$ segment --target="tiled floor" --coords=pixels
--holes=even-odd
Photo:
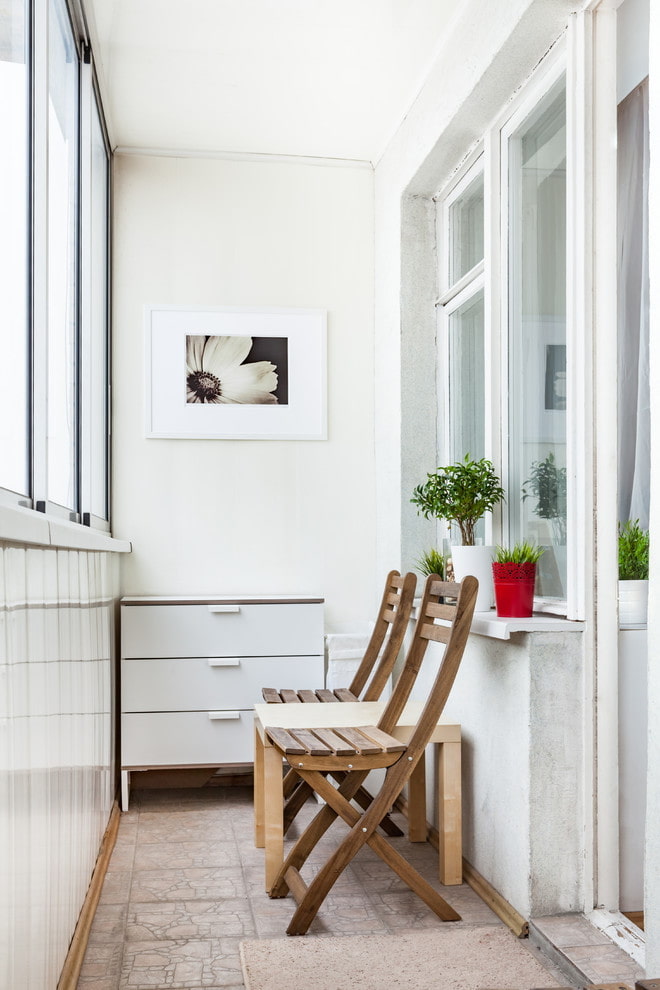
[[[270,900],[264,891],[263,852],[253,846],[252,789],[244,787],[208,787],[196,789],[136,791],[132,793],[130,810],[122,815],[117,842],[107,873],[78,984],[79,990],[156,990],[162,988],[224,990],[243,988],[238,943],[249,937],[283,937],[294,906],[292,899]],[[309,931],[323,936],[384,934],[439,927],[443,924],[382,862],[369,848],[365,848],[338,881]],[[502,923],[468,886],[442,888],[443,896],[459,911],[463,927]],[[416,868],[437,886],[437,853],[427,844],[411,844],[404,838],[392,840]],[[312,869],[326,858],[329,839],[325,837],[315,851],[307,869]],[[311,802],[299,817],[308,820],[316,808]],[[557,976],[548,962],[550,975]]]
[[[585,916],[577,914],[566,914],[561,916],[536,918],[530,926],[530,940],[552,958],[560,962],[564,972],[585,982],[613,984],[620,981],[633,986],[636,980],[644,979],[644,969],[634,962],[633,958],[591,923]]]

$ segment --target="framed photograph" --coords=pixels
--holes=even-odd
[[[146,436],[152,438],[267,439],[327,439],[326,398],[326,311],[305,309],[189,308],[151,305],[146,307]]]

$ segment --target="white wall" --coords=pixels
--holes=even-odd
[[[398,551],[406,567],[430,541],[429,524],[417,518],[409,500],[412,489],[436,464],[435,393],[433,377],[434,326],[419,310],[428,312],[436,289],[434,269],[417,261],[421,243],[432,257],[431,197],[442,186],[565,29],[571,9],[570,3],[521,0],[508,6],[466,3],[419,97],[376,168],[376,425],[379,568]],[[452,714],[462,722],[466,741],[464,838],[467,858],[524,916],[590,909],[587,868],[590,839],[585,827],[583,751],[576,741],[567,747],[563,735],[581,738],[580,725],[588,718],[584,702],[582,636],[570,636],[571,651],[541,635],[504,644],[476,637],[468,651],[451,700]],[[553,718],[563,706],[552,688],[554,675],[572,700],[574,723]],[[388,455],[388,439],[397,438],[401,447],[398,463]],[[564,655],[565,669],[551,659],[554,651]]]
[[[120,156],[115,159],[113,456],[114,534],[132,539],[134,549],[123,569],[122,590],[124,594],[267,593],[310,593],[326,596],[328,629],[349,630],[373,615],[380,581],[375,574],[373,407],[373,173],[369,168],[312,166],[292,162]],[[144,439],[143,305],[147,304],[320,308],[328,310],[328,441],[245,441]]]

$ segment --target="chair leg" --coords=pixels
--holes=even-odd
[[[307,932],[319,909],[332,887],[343,871],[366,841],[367,836],[356,826],[345,838],[314,878],[312,882],[307,886],[288,927],[286,931],[288,935],[303,935]]]
[[[391,837],[400,837],[405,834],[387,813],[382,819],[379,826],[385,834]],[[355,801],[365,812],[374,800],[372,795],[364,787],[360,787],[354,797]]]
[[[288,797],[284,806],[283,819],[283,826],[284,834],[286,834],[297,815],[313,792],[312,788],[301,780],[299,785]]]
[[[283,795],[286,800],[297,788],[298,784],[301,783],[300,779],[293,769],[289,768],[286,772],[283,779]]]
[[[305,935],[329,892],[346,867],[367,842],[407,885],[415,893],[444,921],[458,921],[462,918],[419,873],[376,832],[363,825],[365,818],[355,813],[356,821],[351,830],[308,886],[304,884],[296,867],[289,866],[285,873],[298,904],[287,930],[287,935]]]
[[[338,812],[329,804],[325,804],[304,830],[288,854],[269,892],[270,898],[281,898],[287,895],[289,888],[285,878],[286,871],[291,868],[299,871],[319,841],[338,817]],[[318,787],[312,788],[318,790],[322,797],[332,799],[334,795],[340,795],[347,803],[351,800],[355,792],[366,778],[367,772],[360,772],[349,773],[336,790],[320,773],[308,776],[319,778]],[[354,817],[358,814],[349,804],[348,808]]]

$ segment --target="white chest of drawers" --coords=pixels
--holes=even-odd
[[[159,768],[214,767],[230,763],[253,762],[253,705],[260,702],[262,686],[320,687],[324,681],[323,598],[215,597],[128,597],[121,600],[121,747],[122,809],[127,809],[131,771]]]

